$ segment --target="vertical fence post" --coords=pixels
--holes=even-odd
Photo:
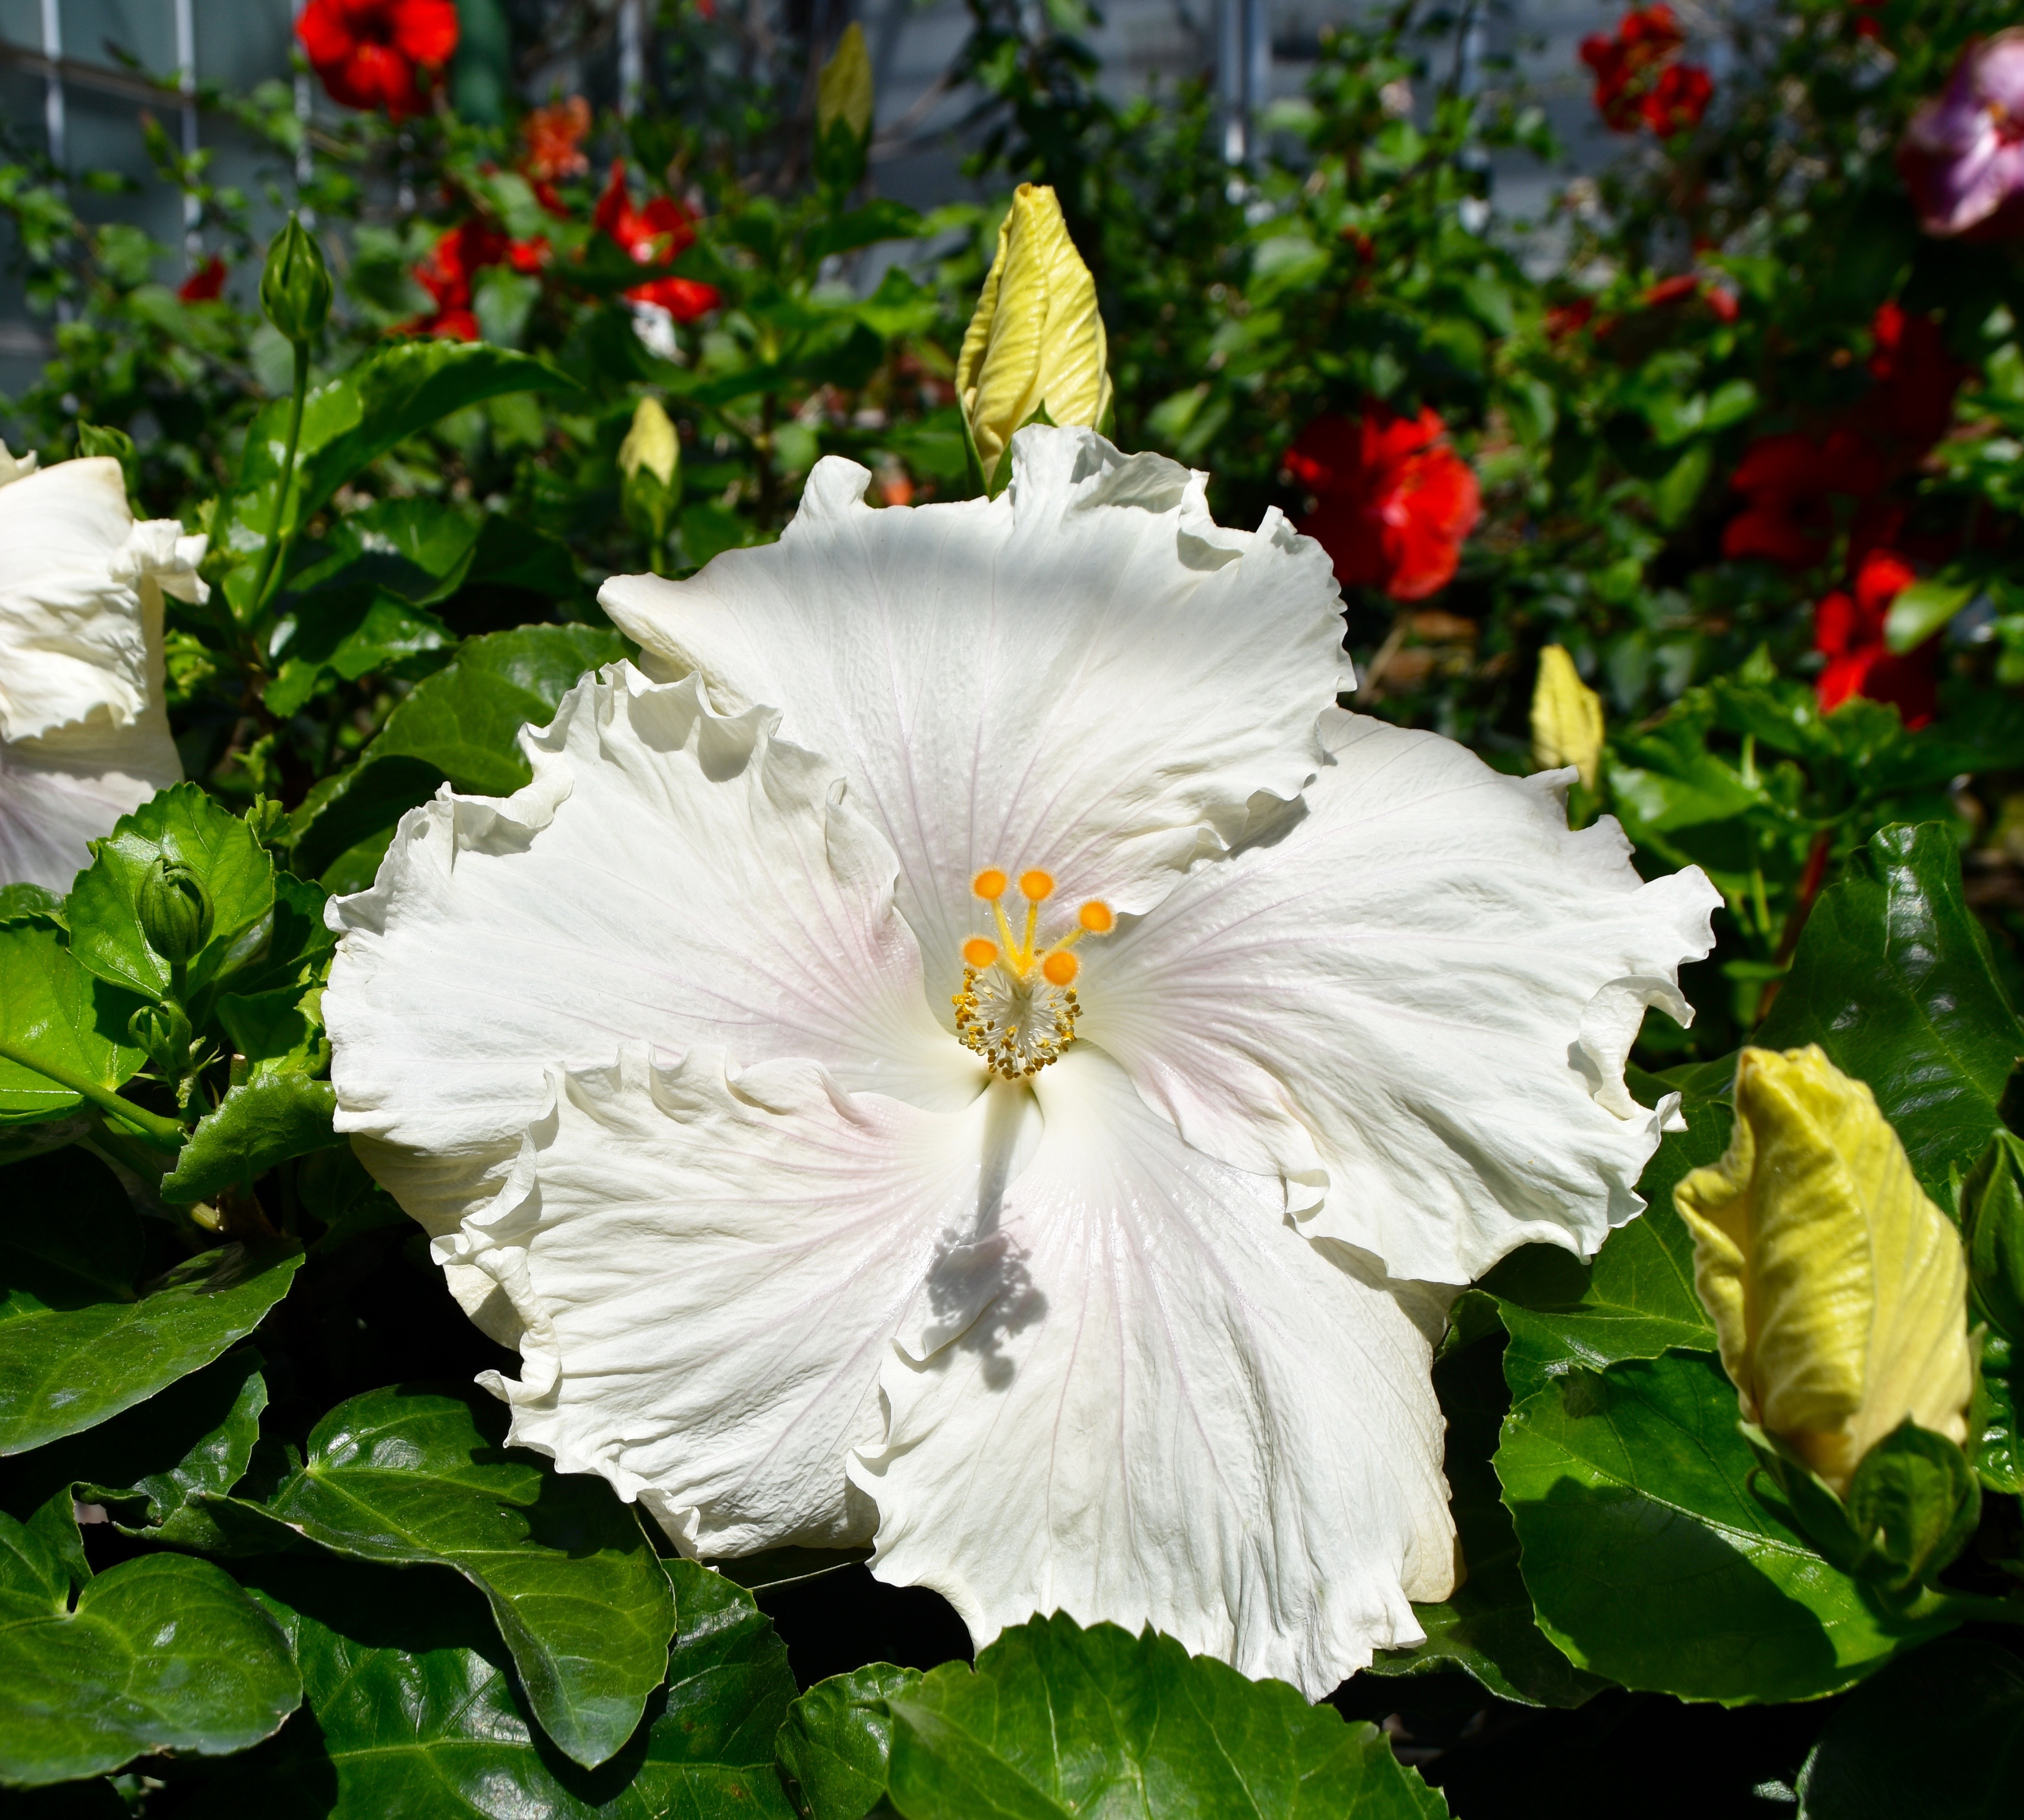
[[[41,18],[43,52],[51,67],[46,76],[45,116],[50,160],[60,174],[66,171],[68,159],[65,99],[61,76],[56,66],[64,57],[60,0],[41,0]]]
[[[178,87],[184,97],[180,110],[182,153],[186,161],[193,158],[199,149],[199,113],[196,101],[196,77],[193,0],[172,0]],[[200,233],[201,206],[196,196],[185,187],[182,200],[185,268],[193,273],[201,259]]]
[[[620,0],[618,18],[619,110],[622,117],[630,117],[638,109],[644,85],[644,35],[641,0]]]

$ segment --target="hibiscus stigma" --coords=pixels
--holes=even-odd
[[[1029,1078],[1055,1061],[1074,1037],[1081,1007],[1075,985],[1080,963],[1069,950],[1085,934],[1107,934],[1115,924],[1108,904],[1093,900],[1080,906],[1075,925],[1048,945],[1038,941],[1041,907],[1055,889],[1052,875],[1036,869],[1022,873],[1017,882],[1027,905],[1022,934],[1016,938],[1003,903],[1012,882],[1001,869],[986,868],[973,880],[973,893],[991,906],[999,939],[974,935],[962,943],[963,982],[952,999],[959,1040],[1006,1080]]]

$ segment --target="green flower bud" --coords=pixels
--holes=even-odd
[[[622,508],[629,523],[658,552],[681,490],[679,438],[672,420],[658,400],[648,396],[639,401],[631,427],[618,453],[622,476]]]
[[[187,1070],[193,1033],[189,1020],[180,1007],[173,1004],[147,1004],[135,1011],[129,1021],[130,1036],[135,1046],[142,1050],[154,1068],[166,1077],[179,1078]]]
[[[2014,1344],[2024,1343],[2024,1141],[2007,1132],[1999,1132],[1967,1177],[1962,1192],[1963,1223],[1967,1250],[1971,1298],[1975,1309],[2002,1337]]]
[[[158,858],[145,876],[138,891],[137,905],[142,933],[152,952],[174,967],[185,964],[200,952],[211,934],[214,913],[211,896],[199,876],[187,865]]]
[[[261,283],[261,303],[268,320],[291,342],[299,346],[313,339],[328,318],[332,299],[332,283],[323,255],[314,237],[292,216],[270,245]]]

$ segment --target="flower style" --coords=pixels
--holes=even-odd
[[[1285,458],[1289,474],[1316,498],[1315,508],[1298,527],[1328,549],[1343,585],[1378,586],[1397,600],[1424,600],[1448,584],[1458,565],[1461,545],[1480,517],[1480,491],[1472,469],[1447,445],[1443,420],[1430,407],[1408,419],[1373,402],[1355,422],[1330,415],[1309,423]]]
[[[1897,596],[1916,579],[1915,572],[1899,554],[1879,548],[1867,552],[1859,563],[1852,590],[1832,592],[1820,600],[1815,610],[1814,644],[1828,659],[1816,684],[1820,708],[1829,712],[1855,695],[1897,705],[1908,729],[1929,725],[1937,712],[1938,635],[1912,651],[1901,654],[1890,651],[1885,637],[1888,612]]]
[[[2024,231],[2024,28],[2013,28],[1967,46],[1959,59],[1945,90],[1915,111],[1898,150],[1898,163],[1926,232],[1936,236],[1991,237]]]
[[[63,893],[90,858],[86,843],[109,832],[119,818],[183,775],[163,705],[163,591],[200,603],[208,593],[196,572],[207,541],[170,520],[134,522],[119,462],[106,457],[75,460],[36,472],[33,456],[16,462],[0,449],[0,884],[27,882]]]
[[[641,207],[634,204],[626,182],[624,160],[613,162],[607,184],[596,207],[593,224],[622,248],[636,263],[650,266],[668,263],[695,241],[695,218],[684,204],[673,197],[655,196]],[[721,301],[720,293],[710,284],[679,277],[670,277],[641,284],[623,293],[630,302],[666,313],[675,321],[692,321],[716,308]]]
[[[1019,431],[1010,486],[993,501],[874,510],[864,468],[826,458],[779,544],[722,555],[691,580],[614,579],[601,599],[643,654],[578,684],[546,731],[523,736],[534,780],[509,799],[442,795],[405,819],[372,890],[332,906],[342,938],[326,997],[341,1129],[427,1231],[463,1305],[522,1357],[519,1378],[487,1380],[512,1407],[512,1437],[638,1499],[692,1556],[873,1541],[879,1576],[940,1590],[982,1642],[1038,1610],[1166,1631],[1190,1648],[1322,1693],[1382,1648],[1420,1636],[1410,1601],[1446,1594],[1455,1561],[1429,1359],[1452,1289],[1531,1239],[1586,1253],[1639,1207],[1632,1187],[1666,1117],[1630,1099],[1622,1060],[1648,1004],[1685,1017],[1676,966],[1707,949],[1714,891],[1696,871],[1641,884],[1614,824],[1569,831],[1557,778],[1508,779],[1450,741],[1341,713],[1340,603],[1323,552],[1273,511],[1254,534],[1215,523],[1201,475],[1070,427]]]
[[[295,32],[310,63],[332,98],[344,105],[365,110],[383,108],[395,120],[420,112],[424,105],[420,77],[432,81],[455,52],[460,31],[454,0],[309,0],[296,21]]]

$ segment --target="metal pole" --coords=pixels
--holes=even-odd
[[[310,181],[314,167],[307,141],[307,128],[312,116],[313,99],[307,70],[298,69],[293,78],[294,112],[304,129],[303,141],[295,156],[295,173],[299,204],[301,187]],[[306,226],[314,226],[314,210],[303,207],[299,211]],[[293,0],[292,15],[298,20],[307,0]]]
[[[1248,0],[1219,0],[1218,89],[1223,109],[1223,153],[1226,163],[1241,164],[1248,152],[1248,117],[1245,104],[1245,22]]]
[[[174,17],[179,89],[185,98],[181,108],[182,149],[185,162],[193,159],[199,150],[199,115],[195,100],[196,82],[193,0],[174,0]],[[194,272],[201,258],[200,237],[201,205],[195,194],[185,188],[183,201],[186,270]]]
[[[46,78],[45,114],[50,161],[60,174],[67,167],[67,131],[64,93],[60,76],[53,67]],[[53,66],[64,57],[60,0],[41,0],[41,19],[43,53]]]
[[[1245,151],[1247,157],[1254,160],[1263,152],[1262,120],[1270,101],[1271,42],[1270,38],[1270,0],[1244,0],[1246,28],[1245,80]]]

